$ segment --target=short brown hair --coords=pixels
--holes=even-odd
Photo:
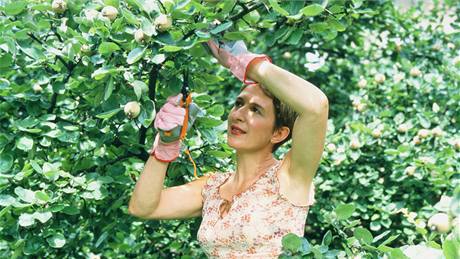
[[[279,147],[292,138],[292,134],[295,121],[299,114],[295,111],[288,105],[282,102],[275,96],[266,88],[262,84],[258,84],[266,95],[272,99],[274,107],[275,118],[275,122],[274,126],[273,131],[277,130],[284,126],[288,127],[290,131],[288,136],[281,142],[277,143],[273,146],[272,153],[274,153]],[[241,91],[245,89],[247,85],[242,85]]]

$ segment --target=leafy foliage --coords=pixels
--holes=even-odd
[[[387,255],[393,258],[403,258],[407,248],[402,245],[424,242],[424,246],[442,251],[447,258],[454,258],[460,246],[458,229],[441,236],[426,226],[427,219],[437,211],[449,213],[451,219],[458,217],[460,200],[459,177],[460,63],[459,52],[458,5],[437,7],[425,14],[415,9],[403,15],[397,12],[389,1],[271,1],[125,0],[67,1],[65,10],[59,12],[49,0],[14,1],[9,0],[0,2],[0,257],[85,257],[99,255],[106,257],[204,257],[195,237],[201,220],[140,221],[127,214],[127,204],[137,176],[141,172],[155,133],[151,125],[157,110],[168,96],[179,93],[183,81],[182,71],[189,68],[194,101],[206,111],[205,116],[198,118],[186,142],[198,166],[200,175],[212,171],[225,171],[233,169],[234,152],[225,143],[225,119],[238,91],[238,82],[225,70],[215,64],[201,44],[212,37],[228,40],[245,40],[253,52],[270,54],[276,64],[313,82],[327,93],[331,108],[326,150],[315,183],[317,187],[317,204],[310,209],[305,238],[289,234],[283,238],[284,257],[301,256],[320,258]],[[180,185],[192,180],[193,168],[185,155],[170,165],[165,185]],[[138,117],[131,119],[121,112],[125,104],[134,101],[140,102],[141,111]],[[156,20],[162,14],[169,14],[173,25],[167,29]],[[107,14],[107,6],[115,7],[116,14]],[[289,147],[289,143],[277,152],[278,157]]]

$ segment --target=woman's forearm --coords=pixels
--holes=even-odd
[[[261,84],[265,87],[279,99],[291,106],[294,110],[300,114],[307,115],[307,114],[316,115],[323,113],[328,108],[328,101],[326,95],[318,88],[309,82],[294,74],[267,61],[253,61],[248,68],[248,77],[253,80]]]
[[[143,171],[139,177],[130,200],[129,205],[129,213],[135,216],[142,217],[146,216],[154,212],[160,202],[161,194],[167,169],[169,163],[162,162],[158,160],[153,156],[149,156],[149,158],[145,164]]]

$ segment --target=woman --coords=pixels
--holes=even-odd
[[[281,238],[291,232],[303,237],[306,217],[310,206],[314,203],[314,190],[313,181],[323,150],[325,140],[328,111],[328,99],[322,91],[307,81],[273,64],[267,55],[259,55],[248,52],[244,43],[239,42],[231,47],[220,48],[213,41],[209,41],[208,45],[220,64],[230,69],[237,78],[247,84],[240,93],[228,117],[228,144],[236,150],[236,172],[219,173],[208,175],[184,185],[163,189],[163,182],[168,164],[178,156],[179,143],[168,144],[162,143],[157,135],[150,157],[135,187],[128,209],[132,215],[147,219],[178,219],[202,216],[203,218],[198,234],[198,238],[206,254],[212,258],[276,258],[281,252]],[[174,96],[162,109],[155,120],[156,127],[166,123],[170,129],[179,124],[184,115]],[[292,137],[291,148],[280,162],[272,154],[279,146]]]

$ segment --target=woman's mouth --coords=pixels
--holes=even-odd
[[[241,130],[236,127],[234,127],[232,126],[230,130],[230,133],[233,135],[240,135],[245,134],[245,132]]]

